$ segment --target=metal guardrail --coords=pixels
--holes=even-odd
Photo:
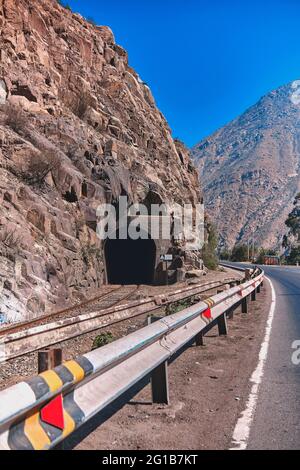
[[[243,267],[235,265],[231,263],[227,263],[226,261],[220,261],[219,264],[220,266],[232,269],[233,270],[239,271],[241,272],[250,271],[251,276],[252,278],[256,276],[261,270],[258,266],[254,265],[254,268],[250,268],[245,266]]]
[[[234,270],[235,270],[239,271],[244,272],[246,268],[244,266],[244,268],[239,266],[235,266],[231,264],[221,261],[219,263],[220,266],[230,268]]]
[[[144,377],[151,375],[153,402],[168,402],[167,364],[170,358],[187,344],[193,341],[201,345],[203,336],[212,326],[218,324],[219,334],[227,334],[227,314],[232,315],[233,310],[242,303],[242,309],[247,310],[247,300],[250,294],[253,301],[263,281],[264,274],[261,270],[255,278],[198,303],[178,313],[160,319],[154,323],[112,343],[78,358],[0,392],[0,449],[32,449],[36,450],[53,448]]]
[[[32,327],[15,332],[2,335],[0,329],[0,363],[61,342],[108,326],[143,314],[152,312],[160,308],[165,305],[202,293],[206,291],[235,281],[235,278],[231,278],[223,282],[217,281],[204,283],[182,288],[168,294],[162,294],[155,297],[150,297],[137,301],[132,301],[126,304],[115,307],[110,307],[105,309],[79,315]]]

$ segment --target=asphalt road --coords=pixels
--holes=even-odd
[[[300,449],[300,365],[293,364],[292,359],[293,350],[292,345],[295,340],[300,341],[300,267],[271,267],[263,266],[265,273],[272,281],[276,295],[276,304],[272,326],[268,354],[265,366],[263,378],[259,388],[257,404],[250,430],[250,434],[248,442],[247,449]]]

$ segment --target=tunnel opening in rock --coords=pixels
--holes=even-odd
[[[128,238],[124,240],[118,239],[118,235],[116,239],[107,239],[104,248],[104,252],[106,265],[107,281],[110,284],[120,284],[124,285],[139,284],[143,284],[150,285],[154,283],[154,275],[156,255],[156,246],[154,241],[150,238],[144,239],[140,238],[136,240]]]

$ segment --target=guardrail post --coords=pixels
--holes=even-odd
[[[203,339],[204,337],[202,332],[198,333],[195,337],[195,342],[196,346],[203,346],[204,344],[204,339]]]
[[[232,319],[234,316],[234,307],[230,307],[232,308],[228,309],[226,313],[227,313],[227,318]]]
[[[261,285],[258,285],[256,290],[257,290],[258,295],[259,294],[261,290]]]
[[[226,314],[227,313],[225,313],[218,317],[217,322],[219,333],[220,337],[222,335],[227,335],[228,331],[227,327]]]
[[[242,313],[248,313],[248,299],[249,298],[245,297],[241,300],[241,307]]]
[[[152,371],[151,378],[152,400],[153,403],[162,404],[169,404],[169,398],[168,375],[168,365],[167,361],[166,361]],[[164,317],[152,316],[148,316],[148,323],[149,325],[158,321]]]
[[[50,370],[62,364],[62,349],[58,348],[54,348],[52,349],[48,349],[42,350],[38,352],[38,372],[39,374],[48,370]]]
[[[254,289],[251,293],[251,301],[255,301],[256,299],[256,289]]]
[[[152,398],[152,403],[165,404],[169,404],[169,398],[168,375],[168,365],[166,361],[158,367],[152,372],[151,378]]]

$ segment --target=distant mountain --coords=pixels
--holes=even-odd
[[[200,176],[204,189],[204,198],[207,210],[216,224],[221,237],[220,246],[232,247],[237,241],[246,242],[254,233],[255,243],[265,247],[275,247],[280,245],[282,237],[286,230],[284,223],[293,206],[294,199],[300,188],[299,166],[300,162],[300,79],[271,92],[266,95],[239,117],[196,145],[192,150],[193,158],[200,171]]]

